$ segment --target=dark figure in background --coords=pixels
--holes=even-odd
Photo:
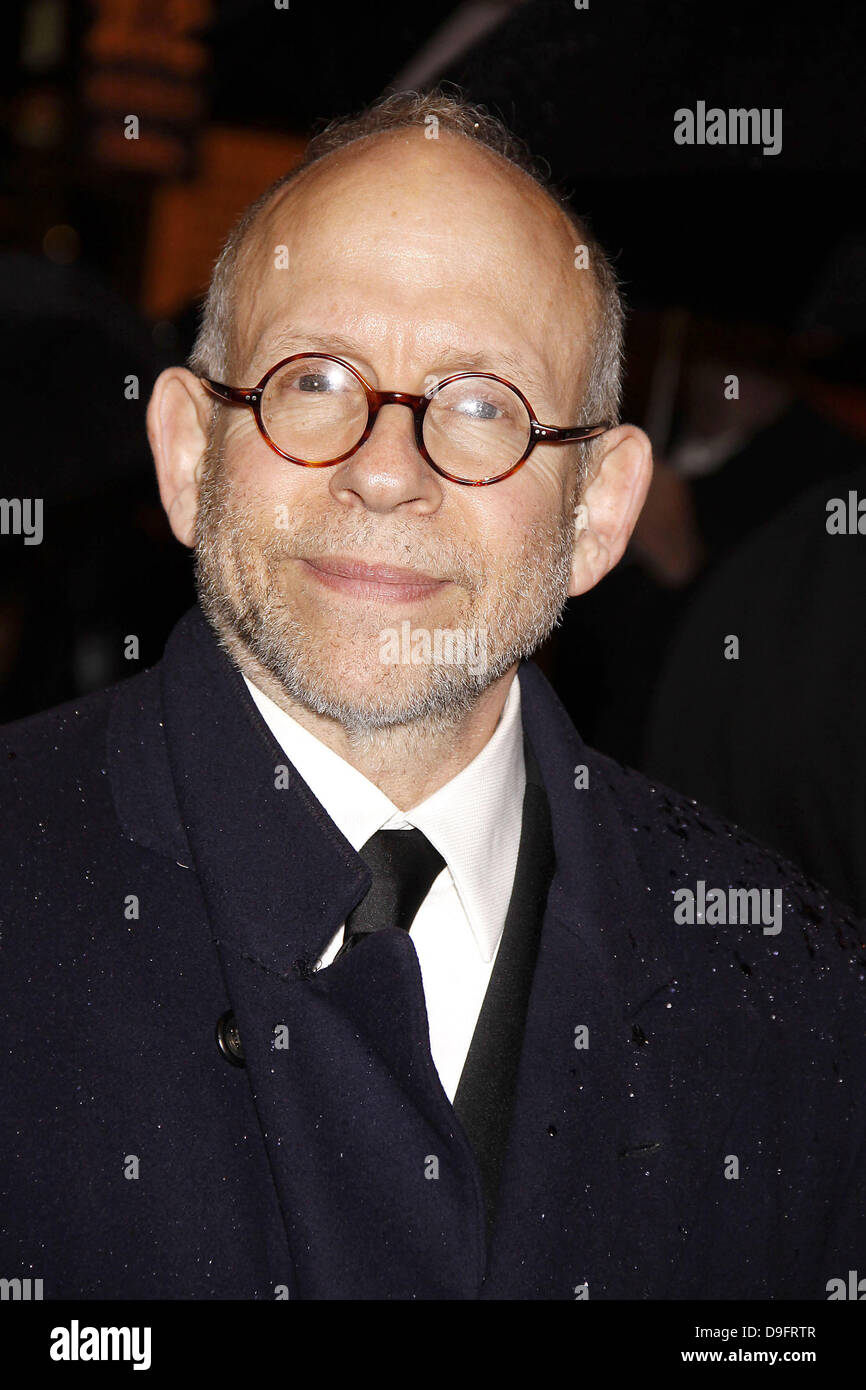
[[[853,515],[864,531],[835,534],[829,502],[838,499],[848,514],[850,492],[866,503],[866,468],[822,483],[754,534],[715,571],[698,593],[671,651],[656,692],[646,754],[646,770],[695,797],[801,865],[862,915],[866,912],[866,509]],[[724,640],[731,633],[739,638],[739,659],[723,659]]]
[[[715,567],[695,588],[688,611],[663,665],[648,726],[643,768],[701,799],[763,841],[791,857],[861,913],[866,912],[866,623],[866,302],[866,239],[849,236],[828,256],[800,312],[791,345],[798,358],[788,407],[719,470],[692,482],[695,523],[706,540]],[[722,659],[723,639],[731,633],[740,639],[738,660]]]
[[[40,502],[43,530],[37,545],[11,533],[0,536],[0,719],[10,720],[93,690],[141,669],[157,657],[169,628],[195,595],[188,558],[173,544],[154,482],[144,428],[146,401],[163,361],[146,323],[92,271],[12,254],[0,257],[0,369],[5,395],[5,429],[0,496]]]

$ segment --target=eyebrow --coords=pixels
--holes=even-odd
[[[517,353],[504,349],[495,351],[450,349],[440,357],[438,375],[444,376],[464,370],[486,372],[506,377],[519,387],[545,395],[550,384]],[[291,355],[297,351],[320,352],[346,356],[350,359],[362,356],[358,344],[336,333],[316,334],[283,333],[266,340],[256,348],[251,361],[267,358],[269,367],[278,358],[277,354]]]

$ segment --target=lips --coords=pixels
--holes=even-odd
[[[351,579],[366,580],[371,582],[400,584],[413,583],[422,583],[435,584],[444,582],[440,577],[429,574],[423,571],[407,567],[382,564],[369,564],[349,558],[325,556],[312,559],[307,562],[314,567],[329,573],[341,575]]]
[[[450,581],[417,569],[389,564],[365,563],[349,557],[322,556],[300,561],[302,565],[317,579],[331,589],[363,598],[374,598],[402,602],[426,597]]]

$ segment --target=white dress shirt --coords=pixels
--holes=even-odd
[[[411,938],[419,960],[427,1011],[432,1056],[446,1095],[453,1101],[494,964],[510,900],[521,836],[525,775],[519,681],[515,675],[491,739],[462,771],[413,809],[402,813],[375,784],[288,715],[244,676],[254,702],[286,756],[356,852],[377,830],[418,828],[442,855],[446,865],[433,883],[411,926]],[[323,969],[330,964],[343,941],[342,924],[316,966]]]

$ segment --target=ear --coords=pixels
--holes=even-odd
[[[185,368],[173,367],[162,372],[155,383],[147,411],[147,432],[155,463],[161,500],[175,537],[188,548],[193,546],[201,463],[206,449],[211,408],[209,398],[197,378]]]
[[[575,509],[575,536],[569,596],[577,596],[593,588],[619,561],[624,553],[646,497],[652,475],[652,452],[649,437],[634,425],[621,425],[603,435],[604,452]]]

